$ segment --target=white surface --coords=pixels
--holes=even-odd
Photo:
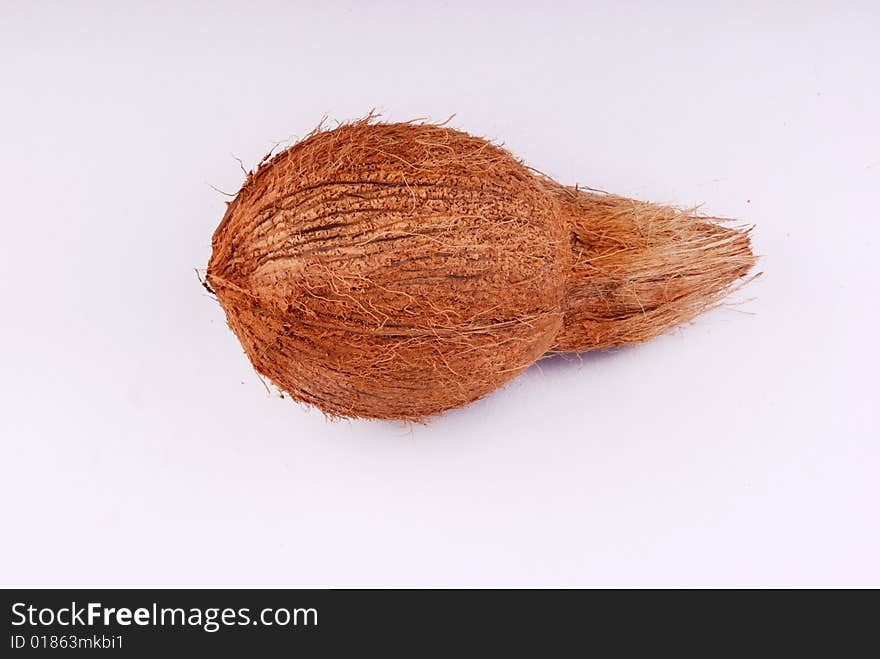
[[[244,3],[181,9],[167,5],[65,7],[60,3],[4,2],[2,8],[0,135],[3,206],[0,522],[1,585],[503,586],[760,585],[880,585],[880,433],[878,429],[878,192],[880,188],[880,4],[868,3],[733,3],[723,11],[694,2],[654,8],[654,3],[313,3],[286,9]],[[694,325],[639,347],[542,365],[472,407],[412,428],[377,422],[327,422],[321,415],[267,394],[192,269],[205,266],[225,201],[211,186],[234,193],[243,178],[234,154],[250,167],[277,141],[308,132],[324,113],[341,120],[360,116],[375,106],[392,120],[432,117],[503,142],[526,162],[559,178],[654,201],[691,204],[753,224],[765,276],[741,295],[757,297],[740,309],[715,311]]]

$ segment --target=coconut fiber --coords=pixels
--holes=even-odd
[[[214,234],[206,279],[255,369],[296,400],[314,405],[331,416],[415,420],[469,403],[507,382],[547,352],[578,352],[644,341],[688,320],[720,301],[755,264],[747,230],[725,227],[716,218],[560,184],[528,168],[500,146],[457,130],[426,123],[380,123],[370,117],[329,130],[320,128],[250,172]]]

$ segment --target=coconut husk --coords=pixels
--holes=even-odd
[[[699,215],[695,211],[648,203],[606,193],[563,186],[547,178],[545,188],[559,199],[561,217],[570,229],[572,264],[563,301],[564,324],[556,339],[555,350],[567,352],[580,352],[645,341],[686,322],[720,302],[736,286],[741,285],[756,261],[750,247],[750,227],[724,226],[730,220]]]
[[[296,400],[316,406],[331,416],[414,420],[469,403],[508,381],[548,351],[580,351],[645,340],[685,321],[716,302],[754,264],[747,233],[683,211],[563,186],[533,172],[501,147],[460,131],[428,123],[380,123],[371,117],[329,130],[320,128],[250,173],[214,234],[206,278],[255,369]]]

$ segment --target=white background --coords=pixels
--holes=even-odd
[[[875,2],[734,2],[726,9],[705,9],[704,3],[356,2],[194,4],[182,10],[173,3],[31,3],[0,3],[0,185],[2,192],[0,459],[0,583],[11,586],[880,586],[880,429],[878,425],[878,193],[880,189],[880,5]],[[544,363],[478,403],[417,427],[377,422],[329,422],[319,413],[267,394],[193,269],[205,266],[226,198],[210,186],[234,193],[244,177],[233,154],[250,167],[277,141],[306,134],[324,114],[345,121],[375,107],[392,121],[426,116],[505,143],[519,158],[559,179],[658,202],[702,204],[705,211],[753,222],[764,275],[737,298],[755,298],[642,346]]]

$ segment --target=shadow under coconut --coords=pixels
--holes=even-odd
[[[588,379],[599,367],[644,348],[644,344],[632,344],[616,347],[578,353],[548,352],[525,369],[515,378],[470,404],[463,407],[455,408],[425,419],[421,422],[392,422],[376,420],[368,420],[371,423],[386,427],[397,424],[407,427],[440,424],[457,424],[474,415],[477,420],[491,416],[490,409],[502,404],[502,400],[506,397],[515,395],[512,390],[522,388],[528,389],[542,386],[567,372],[581,371],[581,376]]]
[[[401,438],[413,439],[418,433],[419,428],[449,424],[472,423],[468,418],[477,419],[486,418],[488,410],[500,404],[504,397],[513,395],[511,390],[521,387],[529,388],[540,386],[539,380],[550,382],[554,376],[560,376],[565,372],[594,370],[608,362],[621,359],[625,355],[642,349],[645,344],[632,344],[622,346],[578,353],[560,352],[547,353],[520,373],[517,377],[466,406],[450,409],[436,415],[424,418],[420,421],[406,420],[353,418],[349,419],[327,417],[331,421],[357,425],[366,428],[372,428],[379,436],[386,437],[389,429],[398,430]],[[590,377],[589,373],[583,373],[584,377]]]
[[[597,350],[576,353],[560,352],[547,353],[522,372],[528,374],[535,371],[545,374],[565,371],[574,368],[579,369],[585,367],[596,366],[607,361],[618,359],[625,353],[632,352],[640,348],[642,344],[635,344]]]

